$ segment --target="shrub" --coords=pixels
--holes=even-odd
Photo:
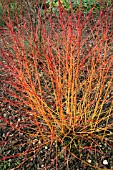
[[[46,14],[46,8],[44,18],[40,18],[40,10],[38,13],[37,24],[35,28],[31,21],[29,11],[27,11],[27,18],[22,14],[18,20],[18,15],[15,15],[15,20],[10,19],[10,13],[6,19],[6,28],[2,34],[1,32],[1,59],[2,73],[1,78],[2,84],[1,93],[2,97],[0,118],[1,130],[1,155],[2,161],[6,161],[8,159],[13,162],[11,166],[19,168],[25,165],[27,167],[32,167],[31,162],[37,158],[37,154],[41,159],[43,150],[43,157],[48,157],[44,164],[45,168],[49,169],[55,164],[56,169],[61,168],[58,159],[66,163],[69,169],[71,167],[70,163],[74,159],[82,162],[80,166],[85,169],[88,165],[94,168],[98,168],[102,155],[106,156],[105,147],[112,148],[112,127],[113,123],[112,119],[113,115],[112,110],[112,94],[113,78],[111,73],[112,69],[112,58],[113,54],[112,50],[113,36],[111,26],[113,14],[108,8],[105,16],[101,9],[96,21],[91,9],[89,14],[85,17],[83,12],[78,10],[74,14],[71,7],[71,13],[66,12],[59,0],[59,15],[51,14]],[[43,148],[49,152],[47,155]],[[91,159],[92,163],[88,163],[89,159]],[[16,160],[19,165],[15,164]],[[77,167],[75,163],[75,170]]]

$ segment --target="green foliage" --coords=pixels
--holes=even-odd
[[[24,15],[25,11],[24,6],[21,1],[8,1],[10,2],[5,1],[1,1],[0,6],[0,26],[3,27],[5,26],[5,20],[10,14],[10,19],[14,19],[15,21],[15,16],[19,16],[18,17],[20,16],[20,12],[21,10]]]
[[[7,164],[7,161],[3,161],[0,166],[0,169],[5,170],[7,167],[7,165],[9,169],[10,167],[10,163]]]
[[[3,170],[12,169],[14,165],[16,166],[20,164],[20,161],[17,161],[12,164],[11,160],[5,160],[2,162],[0,162],[0,170]]]
[[[82,3],[82,5],[85,11],[89,11],[93,5],[95,5],[97,9],[99,6],[99,4],[95,1],[97,0],[83,0]],[[50,8],[52,8],[54,11],[57,6],[58,8],[58,0],[54,0],[50,1],[52,0],[47,0],[47,2],[45,3],[49,4]],[[70,1],[68,0],[61,0],[61,2],[63,6],[66,10],[70,10]],[[76,0],[72,0],[72,5],[74,10],[76,10],[80,5],[80,0],[74,1]]]
[[[99,1],[95,0],[82,0],[82,7],[84,11],[85,12],[89,12],[92,7],[94,7],[94,12],[99,9],[100,9],[100,6]],[[47,0],[46,3],[49,7],[51,9],[54,11],[56,11],[58,6],[58,0]],[[64,8],[68,11],[70,10],[70,0],[61,0],[61,2]],[[72,1],[72,5],[75,12],[76,10],[80,5],[80,0],[75,0],[77,1],[73,0]],[[111,0],[107,0],[106,3],[108,7],[111,3]]]
[[[3,17],[4,11],[1,3],[0,6],[0,25],[2,28],[5,24],[3,20]]]

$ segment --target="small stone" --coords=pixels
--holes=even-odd
[[[41,144],[41,141],[39,139],[38,143]]]
[[[47,145],[46,147],[45,145],[45,149],[48,149]]]
[[[35,141],[33,141],[33,145],[35,145]]]
[[[4,113],[4,117],[8,116],[6,115],[8,114]]]
[[[18,118],[18,122],[20,122],[20,118]]]
[[[33,144],[34,146],[37,140],[35,138],[33,141]]]
[[[11,106],[9,104],[9,109],[11,109]]]
[[[103,160],[103,164],[106,165],[108,165],[108,161],[107,160]]]
[[[91,163],[92,162],[89,158],[88,161],[88,163]]]

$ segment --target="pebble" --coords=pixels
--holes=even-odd
[[[41,144],[41,141],[39,139],[38,143]]]
[[[42,163],[41,167],[43,168],[44,166]]]
[[[88,163],[91,163],[92,162],[89,158],[88,161]]]
[[[108,165],[108,161],[107,160],[103,160],[103,164],[106,165]]]
[[[46,147],[45,145],[45,149],[48,149],[47,145]]]

